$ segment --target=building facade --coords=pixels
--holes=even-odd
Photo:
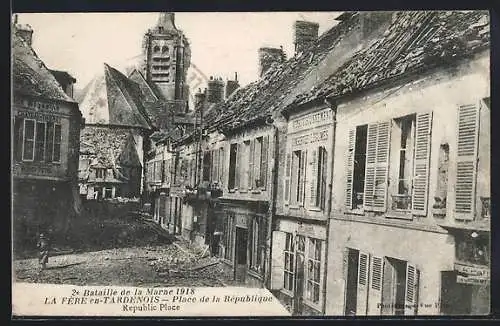
[[[78,178],[79,133],[83,123],[78,105],[61,86],[52,73],[38,57],[31,46],[33,32],[29,26],[14,24],[12,40],[13,62],[13,103],[11,108],[12,116],[13,144],[12,142],[13,211],[14,246],[34,245],[37,232],[45,232],[52,229],[55,240],[63,236],[71,218],[79,214]]]
[[[327,102],[298,108],[288,114],[287,134],[285,148],[285,177],[278,182],[283,183],[283,202],[277,210],[272,236],[272,252],[271,289],[276,290],[280,298],[290,306],[295,315],[320,315],[324,313],[324,297],[327,271],[326,258],[331,191],[331,182],[332,174],[335,113]],[[285,255],[283,262],[283,251]]]
[[[377,43],[354,57],[341,69],[308,94],[327,94],[322,97],[332,104],[336,113],[333,172],[332,205],[328,234],[326,298],[325,313],[329,315],[405,315],[484,314],[489,312],[489,158],[489,29],[487,13],[477,12],[430,13],[422,12],[393,13],[391,25]],[[312,95],[297,102],[304,103],[323,98]],[[426,30],[414,29],[426,22]]]

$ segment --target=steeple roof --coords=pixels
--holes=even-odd
[[[139,86],[117,70],[104,63],[104,72],[92,80],[81,100],[80,109],[85,119],[87,124],[95,124],[124,126],[145,128],[150,129],[151,125],[142,103],[143,100]]]

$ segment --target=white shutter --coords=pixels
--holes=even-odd
[[[289,205],[290,199],[290,187],[291,167],[291,154],[287,152],[286,157],[285,175],[284,182],[284,197],[283,195],[285,205]]]
[[[416,315],[417,313],[418,296],[419,282],[419,272],[415,266],[407,263],[406,270],[406,279],[405,300],[405,304],[404,315]]]
[[[285,247],[286,233],[281,231],[272,231],[272,241],[271,264],[271,290],[279,290],[283,288],[284,284],[284,254],[283,254]]]
[[[412,209],[413,215],[427,215],[428,199],[430,148],[432,124],[432,112],[423,113],[417,114],[416,121],[415,148],[415,158],[413,178]]]
[[[455,219],[473,220],[475,212],[475,196],[477,164],[477,153],[479,125],[479,106],[468,105],[466,106],[460,106],[458,110],[457,147],[455,198]]]
[[[370,279],[370,283],[368,303],[368,315],[380,315],[381,313],[382,293],[383,276],[384,264],[384,260],[382,257],[372,256],[371,258],[370,271],[371,269]]]
[[[261,147],[261,158],[260,177],[261,187],[264,191],[266,189],[267,183],[268,160],[269,136],[270,135],[265,135],[263,139]],[[257,175],[256,178],[258,177]]]
[[[366,164],[365,173],[364,196],[364,209],[368,211],[373,210],[374,200],[375,176],[376,161],[377,151],[377,142],[378,124],[368,124],[367,139]]]
[[[312,153],[312,158],[310,164],[311,164],[311,168],[310,189],[310,201],[309,206],[311,207],[315,207],[316,205],[316,199],[317,195],[316,191],[317,187],[317,182],[318,182],[317,178],[318,168],[317,170],[318,164],[318,150],[314,149]]]
[[[219,179],[222,185],[222,187],[225,187],[226,183],[226,173],[225,164],[226,164],[225,160],[224,149],[222,146],[219,150],[219,170],[220,172]]]
[[[389,159],[390,144],[391,122],[382,122],[378,124],[377,137],[376,163],[375,172],[375,179],[373,203],[373,210],[379,212],[385,212],[387,209],[387,195],[388,181]]]
[[[240,188],[241,178],[241,160],[242,144],[238,142],[237,147],[236,159],[235,172],[235,188]]]
[[[345,167],[346,175],[346,186],[345,201],[345,205],[347,210],[351,210],[353,203],[353,183],[354,167],[355,147],[356,133],[356,129],[349,130],[348,143],[348,148],[346,160],[346,169]]]
[[[369,255],[360,251],[359,253],[358,270],[358,280],[357,297],[356,314],[357,316],[362,315],[367,315],[367,306],[368,284],[369,262]]]
[[[300,169],[301,177],[302,175],[301,183],[299,186],[299,193],[298,197],[299,199],[299,203],[298,201],[299,206],[304,206],[305,192],[306,181],[306,177],[307,151],[302,149],[301,153],[301,157],[299,169]]]
[[[255,149],[255,139],[250,140],[250,146],[248,158],[249,163],[248,164],[248,175],[247,173],[248,179],[248,189],[253,189],[254,187],[254,179],[253,177],[254,173],[254,169]]]

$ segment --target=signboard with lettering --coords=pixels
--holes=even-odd
[[[16,115],[18,117],[24,118],[27,119],[33,119],[42,122],[51,122],[60,123],[62,117],[58,116],[31,111],[18,111]]]
[[[13,175],[21,177],[34,177],[38,176],[43,177],[61,178],[65,178],[65,172],[61,165],[57,165],[49,163],[42,163],[26,162],[15,164],[13,166]]]
[[[457,279],[457,283],[467,284],[471,284],[480,285],[489,284],[490,280],[490,270],[488,266],[476,265],[461,263],[458,262],[454,264],[454,269],[458,272]]]
[[[312,132],[307,134],[292,138],[292,147],[304,145],[308,144],[322,141],[326,141],[328,138],[329,132],[328,128],[327,130],[323,130],[318,132]]]
[[[289,133],[302,130],[316,127],[327,124],[331,124],[333,121],[333,112],[330,108],[317,112],[291,120],[289,127]]]

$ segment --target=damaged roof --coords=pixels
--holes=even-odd
[[[99,124],[135,127],[150,129],[151,123],[144,108],[142,94],[139,85],[129,79],[119,71],[104,63],[104,73],[91,81],[84,94],[80,103],[80,109],[86,121],[86,124]]]
[[[76,103],[73,99],[67,95],[51,72],[40,59],[32,48],[21,38],[12,32],[12,72],[13,92],[16,94],[39,97],[43,97],[48,99]]]
[[[320,36],[316,42],[306,51],[280,64],[275,64],[258,80],[234,92],[231,97],[214,108],[207,114],[205,121],[211,131],[218,129],[234,129],[280,110],[293,101],[295,97],[290,95],[307,74],[314,70],[337,44],[355,27],[357,22],[355,12],[352,19],[342,21]]]
[[[449,65],[458,60],[488,48],[490,43],[490,29],[488,12],[482,11],[415,11],[411,12],[396,12],[392,23],[381,38],[368,47],[358,53],[325,81],[307,93],[299,95],[292,104],[298,105],[308,102],[320,97],[337,97],[379,85],[381,82],[415,72],[421,72],[432,67]]]

